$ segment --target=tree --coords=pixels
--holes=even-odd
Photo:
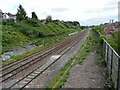
[[[48,15],[50,16],[47,16],[46,20],[47,22],[51,22],[52,20],[52,16]]]
[[[22,6],[23,5],[19,5],[19,7],[16,15],[16,19],[20,21],[25,20],[27,18],[26,13],[26,12]]]
[[[32,12],[32,18],[37,19],[38,19],[38,18],[35,12]]]
[[[74,21],[72,22],[74,26],[80,26],[79,22],[78,21]]]

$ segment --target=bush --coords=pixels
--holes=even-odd
[[[116,31],[118,32],[114,32],[110,38],[110,39],[107,40],[112,47],[114,48],[116,52],[120,55],[120,38],[119,40],[120,35],[120,31]]]
[[[38,30],[34,29],[33,31],[32,29],[33,36],[36,37],[43,37],[44,35],[44,33],[40,30]]]
[[[20,30],[19,28],[20,32],[21,32],[25,35],[31,38],[34,37],[32,38],[43,37],[44,35],[44,33],[40,30],[38,30],[34,28],[32,28],[26,25],[21,25]]]
[[[15,23],[14,19],[6,19],[8,20],[3,20],[2,23],[4,25],[14,25]]]
[[[45,36],[43,32],[39,30],[38,33],[38,37],[44,37]]]
[[[102,45],[103,42],[103,39],[106,39],[105,35],[100,35],[99,40],[99,41]]]
[[[29,25],[33,27],[39,27],[39,25],[38,20],[34,19],[32,19],[28,18],[27,20],[23,20],[22,22]]]

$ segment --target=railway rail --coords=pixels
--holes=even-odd
[[[11,85],[6,88],[15,88],[17,84],[21,85],[20,88],[22,89],[26,87],[30,82],[42,73],[47,69],[53,64],[61,57],[70,49],[77,43],[78,43],[81,37],[83,37],[86,31],[84,31],[79,34],[75,36],[70,38],[66,41],[64,41],[59,44],[55,46],[51,47],[44,51],[45,50],[36,53],[35,55],[35,53],[30,56],[26,57],[28,58],[28,60],[23,58],[23,60],[21,60],[12,64],[9,64],[7,67],[7,65],[3,67],[3,70],[5,70],[8,72],[4,72],[2,76],[3,80],[2,79],[2,83],[8,80],[10,80],[8,79],[14,76],[18,73],[34,64],[38,62],[49,55],[58,50],[59,50],[58,54],[62,52],[63,52],[58,58],[54,60],[54,59],[51,60],[45,64],[41,66],[39,66],[33,70],[29,73],[24,76],[15,82]],[[36,55],[34,58],[29,58],[33,56]],[[10,66],[13,65],[11,70]],[[16,68],[16,64],[18,64],[17,66]],[[22,81],[22,85],[20,84]],[[15,64],[15,68],[14,66]],[[37,56],[38,55],[40,56]]]
[[[25,69],[38,62],[40,61],[38,60],[40,60],[51,54],[53,52],[59,49],[64,46],[69,42],[67,41],[68,42],[64,42],[55,47],[51,48],[44,52],[40,54],[39,55],[39,56],[36,57],[38,58],[35,58],[36,56],[33,58],[31,58],[25,61],[24,59],[24,62],[17,63],[19,62],[16,63],[18,64],[15,64],[11,67],[8,68],[8,66],[6,70],[5,68],[2,76],[3,81],[2,79],[2,83],[3,82],[9,79],[10,78],[11,78],[17,74],[21,71]],[[72,40],[68,41],[71,42],[71,41]],[[7,71],[7,72],[4,71],[8,70]],[[38,52],[37,54],[38,55]],[[13,67],[15,68],[12,68]]]

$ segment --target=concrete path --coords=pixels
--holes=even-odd
[[[82,65],[77,65],[73,67],[70,71],[70,75],[67,82],[65,84],[63,88],[104,88],[105,86],[105,77],[104,70],[103,68],[98,66],[97,60],[97,56],[95,52],[91,52],[93,53],[90,53],[89,57],[88,55],[87,57],[84,61]]]

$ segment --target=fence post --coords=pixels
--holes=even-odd
[[[109,53],[109,47],[106,43],[107,47],[107,65],[108,63],[108,59],[109,55],[108,57]]]
[[[111,64],[110,71],[111,69],[110,74],[111,76],[112,74],[112,69],[113,57],[113,50],[111,49],[112,50],[111,55]]]
[[[118,64],[118,70],[117,83],[117,90],[120,90],[120,59],[119,57]]]
[[[105,48],[104,41],[102,38],[103,42],[102,45],[103,43],[102,48],[103,56],[104,58],[104,52]]]

